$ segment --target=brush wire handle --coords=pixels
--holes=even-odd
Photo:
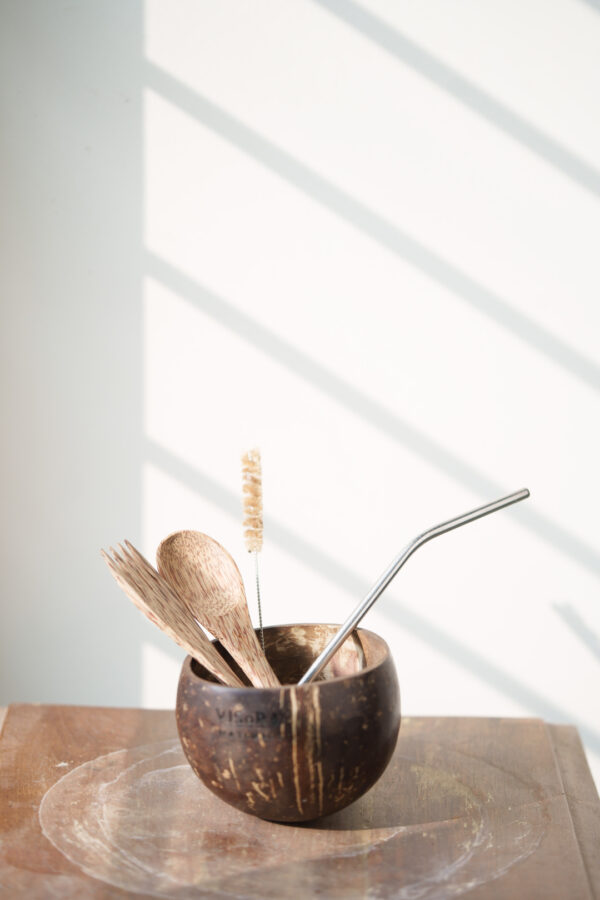
[[[264,633],[262,611],[259,566],[259,555],[257,551],[253,553],[255,565],[255,581],[257,601],[258,616],[258,620],[260,636],[260,641],[263,653],[265,652]]]
[[[394,560],[373,586],[365,598],[359,604],[299,681],[298,684],[305,684],[313,680],[320,672],[379,597],[411,555],[421,546],[433,538],[527,498],[531,494],[527,488],[485,505],[433,527],[413,539]]]

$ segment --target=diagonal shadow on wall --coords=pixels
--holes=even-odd
[[[563,709],[469,647],[396,600],[389,602],[389,593],[380,602],[379,610],[402,628],[498,691],[537,715],[554,722],[572,722],[572,713]],[[323,576],[356,597],[356,602],[366,594],[371,585],[353,571],[335,560],[282,523],[265,516],[265,524],[271,540],[301,563]],[[230,515],[239,518],[240,512],[240,497],[152,441],[148,439],[145,450],[147,460]],[[578,724],[581,735],[590,750],[600,753],[600,735],[583,724]]]
[[[381,48],[462,103],[475,113],[524,146],[567,177],[596,195],[600,197],[600,172],[486,92],[363,7],[351,0],[311,0],[345,23],[354,28]],[[600,9],[600,0],[590,4]]]
[[[269,356],[368,423],[403,445],[451,478],[489,501],[506,493],[506,485],[501,486],[431,438],[406,422],[293,345],[284,340],[249,316],[170,265],[155,254],[146,252],[146,269],[148,274]],[[597,575],[600,574],[600,557],[594,548],[531,508],[522,508],[518,514],[521,523],[552,546]]]
[[[482,285],[362,203],[228,113],[185,85],[157,66],[147,61],[144,68],[145,82],[149,88],[233,144],[360,231],[405,260],[533,348],[596,390],[600,390],[600,367]]]
[[[587,5],[600,12],[600,0],[583,0],[583,2]]]
[[[597,659],[600,660],[600,637],[590,629],[574,607],[568,603],[554,604],[554,609],[563,621]]]

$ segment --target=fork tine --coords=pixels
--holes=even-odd
[[[150,563],[134,545],[130,541],[126,540],[124,542],[129,552],[130,557],[139,560],[144,566],[148,566],[153,569]]]
[[[119,550],[124,560],[129,561],[132,559],[131,555],[128,551],[128,550],[125,545],[124,547],[124,542],[118,544]]]
[[[111,547],[109,552],[103,550],[101,551],[102,555],[110,569],[114,572],[120,572],[122,567],[119,559],[114,556],[114,551]]]
[[[151,577],[158,575],[156,571],[145,557],[126,539],[124,545],[120,545],[123,554],[127,561],[141,574]]]
[[[113,557],[117,562],[122,564],[124,561],[121,556],[120,553],[111,546],[110,549],[110,553],[111,551]],[[120,545],[117,545],[119,548],[120,549]]]

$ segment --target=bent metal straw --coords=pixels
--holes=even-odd
[[[364,599],[354,610],[300,680],[298,684],[305,684],[313,680],[320,672],[379,597],[411,555],[421,546],[430,540],[449,531],[527,498],[531,495],[528,489],[523,489],[517,492],[468,512],[431,528],[415,538],[403,549],[377,581]]]

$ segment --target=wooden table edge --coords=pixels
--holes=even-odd
[[[590,897],[600,898],[600,855],[597,850],[600,845],[600,799],[587,760],[578,730],[573,725],[558,725],[546,723],[547,732],[552,746],[558,771],[563,785],[565,797],[569,810],[574,832],[590,888]]]

